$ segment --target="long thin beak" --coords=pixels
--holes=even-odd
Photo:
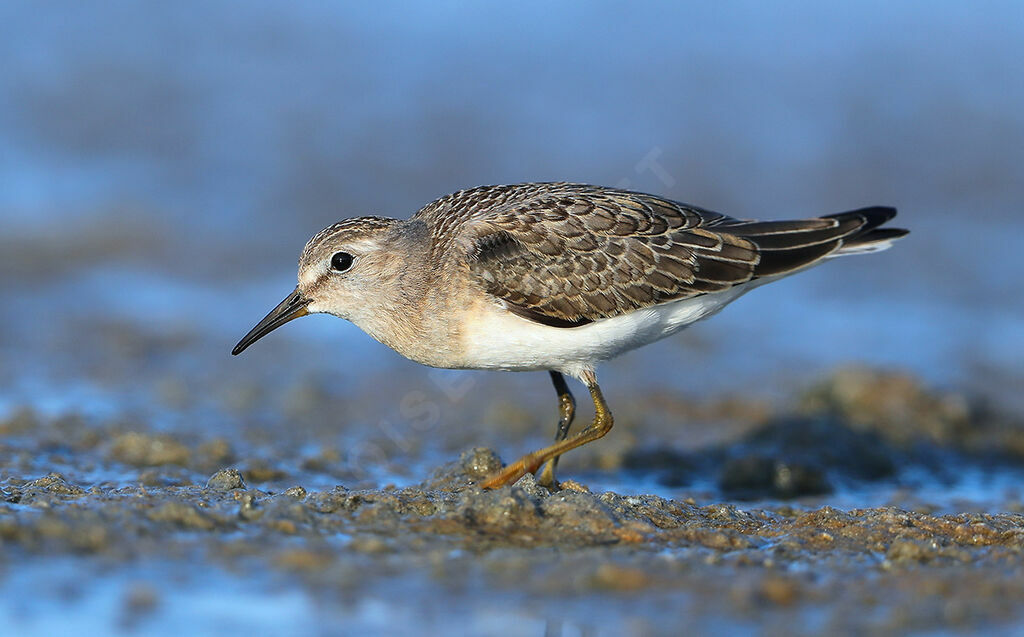
[[[309,300],[302,297],[297,288],[268,314],[248,333],[244,336],[232,350],[232,355],[238,355],[253,343],[275,329],[294,319],[307,315],[309,312],[307,308]]]

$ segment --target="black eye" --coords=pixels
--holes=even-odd
[[[345,252],[336,252],[331,259],[331,269],[338,272],[343,272],[351,267],[355,257],[349,253]]]

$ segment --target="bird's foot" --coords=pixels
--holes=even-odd
[[[536,453],[532,453],[524,456],[514,463],[507,466],[502,470],[493,476],[484,481],[480,486],[485,489],[495,489],[515,483],[520,478],[527,473],[535,473],[543,461],[543,458],[538,458]]]
[[[556,459],[547,461],[537,479],[538,484],[547,488],[551,491],[556,491],[560,489],[559,483],[555,476]]]

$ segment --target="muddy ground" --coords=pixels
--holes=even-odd
[[[416,446],[380,456],[381,470],[402,464],[393,484],[376,484],[338,445],[345,439],[330,427],[302,429],[305,446],[298,447],[287,421],[270,421],[236,438],[170,431],[145,422],[17,411],[0,423],[0,585],[9,626],[43,634],[62,617],[92,631],[169,633],[187,629],[338,634],[380,631],[409,634],[425,629],[461,634],[716,634],[757,630],[768,634],[954,632],[1016,633],[1024,620],[1024,497],[1018,487],[1024,460],[1024,427],[1013,418],[963,396],[927,390],[909,376],[849,369],[795,396],[782,409],[734,400],[667,402],[651,395],[641,402],[664,419],[582,449],[561,466],[562,489],[549,492],[528,476],[512,487],[486,492],[474,485],[502,464],[494,450],[449,441],[435,454]],[[679,436],[679,420],[719,422],[714,439]],[[537,423],[504,429],[521,446],[542,441]],[[430,471],[422,460],[448,455],[450,461]]]

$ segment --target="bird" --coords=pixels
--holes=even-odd
[[[437,368],[548,372],[557,394],[559,417],[553,443],[526,455],[483,480],[479,486],[488,490],[512,484],[528,473],[537,474],[537,484],[558,488],[555,471],[560,455],[607,435],[614,420],[596,377],[596,366],[621,354],[675,334],[692,323],[707,318],[752,289],[837,257],[883,251],[909,230],[881,226],[897,215],[893,207],[877,206],[798,220],[744,220],[651,194],[564,181],[471,187],[436,199],[405,220],[376,216],[353,217],[326,227],[311,238],[300,253],[297,287],[246,334],[231,351],[234,356],[283,324],[310,313],[327,313],[350,321],[372,337],[412,361]],[[590,425],[569,436],[577,405],[564,377],[579,379],[589,392],[596,412]]]

